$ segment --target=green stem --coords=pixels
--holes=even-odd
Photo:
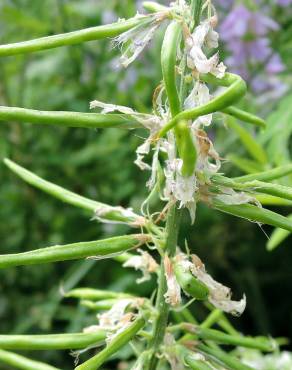
[[[157,297],[156,304],[156,309],[158,315],[154,323],[154,328],[153,337],[149,344],[149,347],[152,351],[152,355],[149,364],[148,370],[155,370],[157,365],[158,359],[155,354],[159,351],[159,347],[163,341],[168,321],[169,309],[169,304],[165,300],[164,296],[167,290],[167,284],[165,276],[164,262],[162,259],[161,263],[161,267],[159,279],[159,284]],[[166,226],[166,251],[170,257],[174,255],[176,250],[179,229],[180,217],[180,211],[176,207],[175,203],[170,209],[168,213],[167,221]]]
[[[117,36],[126,31],[137,26],[147,19],[148,21],[149,17],[139,17],[107,25],[88,28],[76,31],[36,39],[27,41],[3,45],[0,46],[0,57],[16,55],[17,54],[23,54],[45,50],[70,45],[79,44],[84,42],[102,39]]]

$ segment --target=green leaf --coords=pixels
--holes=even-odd
[[[280,228],[276,228],[272,233],[269,240],[268,241],[266,246],[267,248],[267,250],[271,251],[278,247],[281,243],[289,237],[290,233],[290,232],[284,229]],[[286,217],[292,221],[292,214]]]
[[[141,217],[121,207],[114,207],[86,198],[45,180],[35,174],[20,166],[8,159],[4,159],[4,162],[8,168],[25,181],[31,185],[43,191],[64,202],[72,205],[81,208],[91,211],[91,214],[97,213],[100,220],[107,221],[111,221],[131,223],[134,227],[135,219],[143,220]]]
[[[229,117],[225,121],[228,127],[235,131],[247,151],[255,160],[264,165],[267,163],[267,155],[264,149],[250,133],[233,119],[234,118]]]
[[[251,173],[253,173],[251,174],[260,172],[264,170],[264,166],[259,163],[259,162],[248,159],[235,155],[231,154],[233,155],[227,155],[227,159],[234,165],[244,172],[249,174]]]

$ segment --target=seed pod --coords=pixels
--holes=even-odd
[[[229,205],[219,202],[215,200],[213,203],[215,208],[223,212],[239,217],[247,219],[251,221],[267,224],[287,230],[292,232],[292,222],[289,218],[285,217],[267,209],[262,208],[249,204],[233,205]]]
[[[111,291],[94,289],[92,288],[77,288],[65,293],[65,297],[75,298],[94,301],[108,299],[128,298],[133,297],[133,296],[129,294]]]
[[[177,281],[186,294],[187,294],[199,300],[205,300],[208,298],[209,294],[209,289],[202,283],[192,275],[190,271],[185,271],[185,269],[181,266],[179,262],[175,262],[174,269]]]
[[[104,362],[125,345],[136,335],[138,331],[142,329],[145,325],[145,319],[141,317],[135,320],[132,324],[123,330],[120,334],[116,335],[106,347],[100,352],[89,360],[78,366],[77,366],[75,370],[96,370],[100,368],[104,363]]]
[[[270,170],[260,172],[247,175],[234,178],[232,179],[235,181],[240,182],[244,182],[256,180],[263,181],[271,181],[288,175],[292,173],[292,164],[289,164],[277,167]]]
[[[213,367],[211,368],[206,362],[202,360],[198,360],[194,359],[191,355],[187,355],[184,360],[185,360],[186,364],[191,368],[189,369],[196,370],[211,370],[215,368]]]
[[[15,266],[38,264],[70,260],[79,259],[94,256],[103,256],[117,254],[134,248],[149,241],[149,236],[141,234],[123,236],[95,241],[74,243],[72,244],[54,246],[17,254],[8,254],[0,256],[0,268],[5,268]]]
[[[240,120],[254,125],[257,126],[265,128],[266,126],[266,122],[262,119],[248,112],[246,112],[236,107],[232,106],[231,106],[222,110],[222,112],[226,114],[234,117]]]
[[[23,108],[0,106],[0,121],[14,121],[23,123],[27,123],[68,127],[97,128],[111,128],[111,127],[132,129],[141,127],[141,125],[134,117],[127,114],[111,114],[89,113],[62,111],[43,111]]]
[[[177,144],[180,157],[183,161],[181,172],[182,176],[188,177],[192,175],[194,172],[195,167],[197,158],[197,152],[194,140],[192,137],[191,133],[186,121],[181,121],[177,126],[176,134]]]
[[[96,344],[98,344],[104,341],[106,337],[106,332],[102,330],[94,333],[83,333],[61,334],[35,335],[0,335],[0,349],[17,350],[52,350],[75,349],[81,349]]]
[[[177,49],[181,36],[181,24],[176,21],[172,21],[168,26],[165,34],[162,46],[161,55],[161,63],[163,78],[171,114],[173,117],[179,113],[180,109],[180,102],[176,85],[176,67]]]
[[[197,347],[199,351],[208,357],[212,358],[212,360],[222,366],[222,364],[228,368],[234,370],[253,370],[255,369],[240,362],[240,360],[230,354],[223,351],[212,348],[203,344],[198,344]]]
[[[27,358],[18,354],[11,352],[6,351],[1,349],[0,352],[0,362],[9,365],[13,367],[13,369],[30,370],[62,370],[57,368],[47,364]]]
[[[174,20],[168,27],[165,34],[161,54],[161,63],[164,83],[172,117],[174,117],[180,112],[181,104],[176,85],[176,67],[177,49],[181,36],[181,25]],[[196,148],[186,121],[182,120],[175,128],[175,134],[180,158],[183,160],[182,175],[188,177],[192,175],[194,170],[197,157]]]
[[[201,75],[201,78],[207,82],[214,83],[221,86],[226,86],[227,88],[224,92],[207,103],[205,104],[189,110],[186,110],[178,114],[163,127],[159,133],[158,137],[163,137],[167,132],[178,124],[182,120],[194,120],[201,116],[220,111],[226,108],[230,105],[239,100],[246,92],[246,84],[240,76],[234,74],[226,73],[222,79],[218,79],[210,75]]]
[[[135,17],[125,21],[121,21],[112,24],[101,26],[87,28],[80,30],[56,35],[15,43],[3,45],[0,46],[0,57],[34,52],[70,45],[78,44],[89,41],[102,39],[110,37],[114,37],[124,32],[139,25],[150,17]]]

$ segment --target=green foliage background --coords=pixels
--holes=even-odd
[[[28,55],[0,59],[0,104],[47,110],[66,110],[89,111],[89,101],[95,99],[130,106],[141,111],[147,111],[151,104],[152,92],[160,80],[159,57],[160,37],[157,36],[152,46],[135,65],[126,70],[116,69],[118,50],[112,50],[110,42],[100,41]],[[6,122],[0,124],[0,158],[8,157],[43,177],[74,191],[109,204],[130,206],[138,210],[146,191],[144,186],[147,176],[133,164],[136,146],[141,143],[141,137],[130,132],[112,129],[104,131],[60,128]],[[181,235],[186,236],[191,249],[200,256],[217,279],[232,287],[236,297],[246,293],[248,302],[247,309],[242,318],[235,320],[235,325],[247,334],[267,334],[291,337],[292,331],[292,263],[291,237],[271,254],[265,250],[266,236],[257,225],[219,214],[204,206],[199,208],[196,225],[190,228],[187,216],[184,220]],[[125,290],[133,292],[138,290],[141,295],[151,293],[155,282],[135,286],[136,274],[111,261],[83,261],[17,268],[0,271],[0,333],[23,333],[74,332],[95,321],[94,315],[70,301],[60,301],[59,286],[63,283],[65,288],[76,285]],[[89,220],[82,211],[60,203],[23,183],[0,164],[0,229],[1,253],[13,253],[55,244],[94,239],[120,233],[121,226],[105,226]],[[111,19],[114,13],[126,18],[135,14],[135,2],[131,0],[66,1],[62,0],[0,0],[0,43],[6,43],[93,26]],[[290,138],[292,123],[292,96],[288,91],[282,102],[275,102],[267,112],[266,107],[256,107],[252,95],[249,102],[252,109],[264,111],[269,116],[270,132],[259,136],[266,146],[272,162],[280,152],[285,163],[290,159],[291,145]],[[222,126],[219,119],[215,126],[216,145],[223,157],[228,150],[246,159],[249,154],[240,148],[236,135]],[[291,64],[291,53],[287,52],[287,41],[292,32],[287,25],[287,18],[282,14],[279,18],[283,25],[282,35],[276,46],[287,65]],[[72,360],[67,353],[46,352],[33,355],[61,367],[70,367]],[[191,307],[198,317],[205,314],[200,305]],[[227,163],[224,168],[228,173],[240,174]],[[292,207],[285,207],[281,213],[289,214]],[[273,229],[263,226],[268,235]]]

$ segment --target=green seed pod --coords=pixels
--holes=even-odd
[[[185,293],[199,300],[205,300],[208,298],[209,294],[209,290],[206,285],[203,284],[188,271],[185,271],[178,261],[174,265],[174,269],[176,278],[179,284]]]
[[[61,334],[35,335],[0,335],[0,349],[17,350],[52,350],[75,349],[81,349],[104,341],[106,337],[106,332],[102,330],[94,333],[83,333]]]
[[[104,256],[118,253],[122,253],[130,249],[132,249],[144,243],[149,240],[149,236],[141,234],[131,235],[110,238],[102,240],[61,245],[54,246],[17,254],[8,254],[0,256],[0,268],[4,268],[16,266],[38,264],[62,261],[69,260],[80,259],[93,256]]]
[[[224,86],[228,88],[221,94],[205,104],[192,109],[183,111],[184,112],[179,113],[162,128],[159,134],[159,137],[163,137],[167,132],[178,124],[182,120],[194,120],[201,116],[220,111],[226,108],[230,105],[239,100],[245,94],[246,90],[246,84],[240,76],[234,74],[226,73],[222,79],[218,79],[213,76],[209,75],[201,75],[201,78],[216,85]]]
[[[254,125],[257,126],[265,128],[266,126],[266,122],[262,119],[248,112],[246,112],[236,107],[232,106],[231,106],[222,110],[222,112],[226,114],[234,117],[239,119],[240,120]]]
[[[138,318],[129,326],[122,332],[114,337],[110,343],[100,352],[96,355],[82,364],[77,366],[75,370],[96,370],[100,368],[104,363],[110,357],[117,352],[133,338],[138,332],[140,330],[145,326],[145,319],[141,317]]]
[[[96,128],[109,128],[113,127],[120,128],[138,128],[142,125],[131,116],[126,114],[112,114],[90,113],[73,112],[65,111],[42,111],[38,110],[15,107],[0,106],[0,121],[6,121],[37,124],[69,127]]]
[[[176,85],[176,69],[177,47],[180,41],[181,35],[181,25],[174,20],[168,27],[166,31],[162,47],[161,56],[161,63],[164,82],[172,117],[174,117],[180,112],[181,104]],[[194,170],[197,157],[196,148],[186,121],[182,120],[179,124],[175,126],[175,134],[179,155],[183,162],[182,175],[187,177],[192,175]]]
[[[139,17],[135,17],[128,20],[107,25],[87,28],[81,30],[60,34],[17,43],[8,44],[0,46],[0,57],[13,55],[30,53],[64,46],[78,44],[89,41],[102,39],[117,36],[137,26],[150,17],[137,18]]]
[[[14,369],[29,370],[62,370],[47,364],[27,358],[18,354],[11,352],[6,351],[4,350],[0,350],[0,362],[9,365]]]
[[[186,121],[182,121],[177,125],[176,136],[177,144],[180,157],[183,161],[181,172],[182,176],[188,177],[192,175],[194,172],[195,167],[197,158],[197,152],[196,147],[189,128]]]
[[[168,26],[165,34],[162,46],[161,55],[161,64],[164,83],[171,113],[173,117],[179,113],[180,109],[180,102],[176,85],[176,69],[177,48],[180,41],[181,35],[181,24],[176,21],[172,21]]]
[[[75,298],[79,299],[96,301],[99,300],[109,299],[128,298],[133,297],[133,296],[129,294],[111,291],[94,289],[92,288],[77,288],[65,293],[65,297]]]
[[[292,221],[288,218],[267,209],[261,208],[250,204],[232,205],[228,205],[221,202],[215,200],[213,203],[215,208],[223,212],[239,217],[247,219],[251,221],[267,224],[287,230],[292,232]]]

